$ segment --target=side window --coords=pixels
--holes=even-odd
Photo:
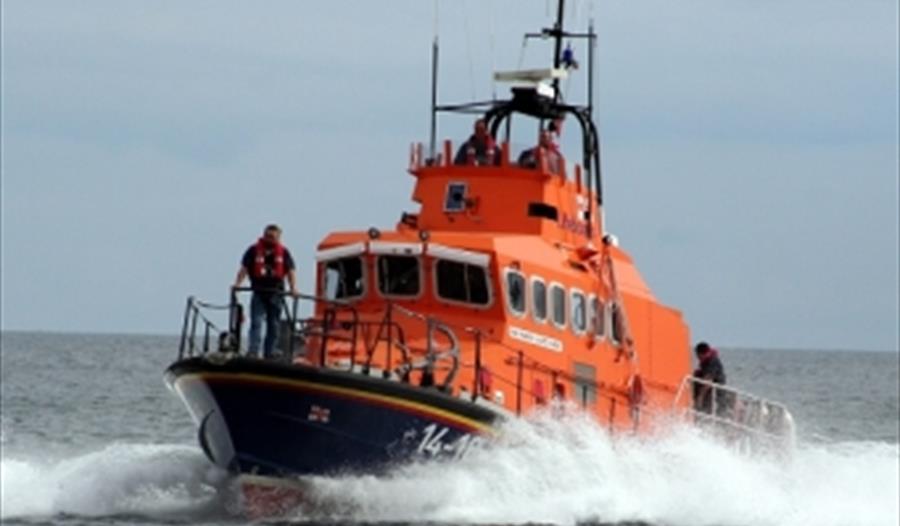
[[[442,299],[479,305],[487,305],[490,300],[486,271],[484,267],[448,260],[438,260],[436,264],[436,273],[437,295]]]
[[[545,322],[547,318],[547,291],[545,283],[538,278],[532,278],[531,286],[532,286],[531,294],[532,304],[532,315],[534,320],[541,323]]]
[[[554,284],[551,287],[552,313],[553,321],[556,326],[560,328],[564,328],[566,323],[566,314],[567,310],[566,303],[566,291],[562,286]]]
[[[599,338],[603,336],[605,331],[605,312],[604,303],[598,298],[592,294],[589,301],[590,306],[589,323],[591,332]]]
[[[459,212],[465,210],[466,204],[466,197],[467,187],[466,183],[460,182],[452,182],[447,185],[447,188],[445,197],[444,212]]]
[[[577,334],[582,334],[586,331],[587,325],[587,316],[586,307],[587,307],[584,294],[576,289],[571,292],[571,322],[572,330]]]
[[[614,344],[619,344],[621,341],[622,320],[621,319],[620,305],[614,302],[609,304],[610,318],[610,338]]]
[[[507,270],[505,282],[506,290],[507,304],[510,311],[515,315],[520,317],[524,316],[526,308],[526,297],[525,278],[521,273],[511,270]]]
[[[323,287],[324,295],[327,299],[351,299],[361,297],[364,293],[363,265],[361,257],[348,257],[328,261],[324,263]]]
[[[377,258],[378,280],[378,287],[381,294],[388,296],[417,296],[421,291],[420,262],[419,258],[410,256],[384,255]]]

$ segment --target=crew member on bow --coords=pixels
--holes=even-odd
[[[280,317],[283,303],[282,298],[286,278],[292,295],[297,295],[295,263],[289,251],[280,241],[282,231],[277,225],[271,224],[265,227],[262,237],[245,251],[233,287],[238,288],[249,275],[253,292],[250,307],[250,323],[248,349],[248,355],[256,357],[259,353],[263,318],[266,323],[265,339],[263,343],[263,356],[267,358],[271,356],[278,338]]]
[[[458,150],[454,160],[454,164],[461,165],[471,164],[484,165],[494,165],[499,164],[499,152],[494,139],[487,130],[487,125],[484,119],[477,119],[474,125],[474,132],[467,141],[462,144]]]

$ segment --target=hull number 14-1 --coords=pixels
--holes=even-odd
[[[450,429],[444,426],[440,427],[436,424],[432,423],[423,429],[424,435],[417,448],[417,453],[433,457],[445,455],[451,456],[456,459],[462,458],[470,448],[483,442],[483,437],[466,434],[451,441],[446,440]]]

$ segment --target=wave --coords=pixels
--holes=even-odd
[[[562,524],[636,522],[672,526],[706,524],[729,525],[896,525],[900,520],[898,473],[900,469],[900,449],[897,444],[862,442],[798,445],[790,460],[744,455],[690,427],[675,427],[651,436],[612,435],[588,419],[572,416],[562,420],[539,416],[509,423],[497,443],[472,449],[462,461],[407,465],[384,476],[344,476],[312,479],[310,501],[294,520],[334,521],[507,524],[540,523]],[[70,515],[99,516],[138,515],[182,520],[212,513],[225,513],[225,478],[196,448],[172,445],[114,444],[96,451],[53,462],[31,458],[2,458],[2,519]]]
[[[573,524],[589,522],[666,524],[671,526],[704,524],[731,525],[892,525],[900,523],[898,475],[900,468],[900,450],[896,444],[865,442],[798,446],[790,459],[746,456],[691,427],[675,427],[648,437],[614,436],[586,418],[568,417],[565,422],[545,416],[509,424],[501,443],[475,450],[460,462],[406,466],[385,477],[359,476],[316,479],[314,497],[320,506],[305,509],[305,519],[509,524],[534,523]]]
[[[177,516],[199,513],[215,503],[224,474],[213,468],[196,448],[175,445],[111,444],[99,450],[56,461],[47,461],[36,456],[28,458],[2,458],[0,464],[0,519],[76,515],[93,517],[127,515],[150,516]]]

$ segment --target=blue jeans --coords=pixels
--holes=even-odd
[[[258,356],[261,339],[261,328],[264,317],[266,321],[266,330],[264,344],[263,356],[267,358],[271,356],[278,338],[280,317],[282,305],[280,295],[254,292],[252,296],[250,307],[250,321],[248,354]]]

